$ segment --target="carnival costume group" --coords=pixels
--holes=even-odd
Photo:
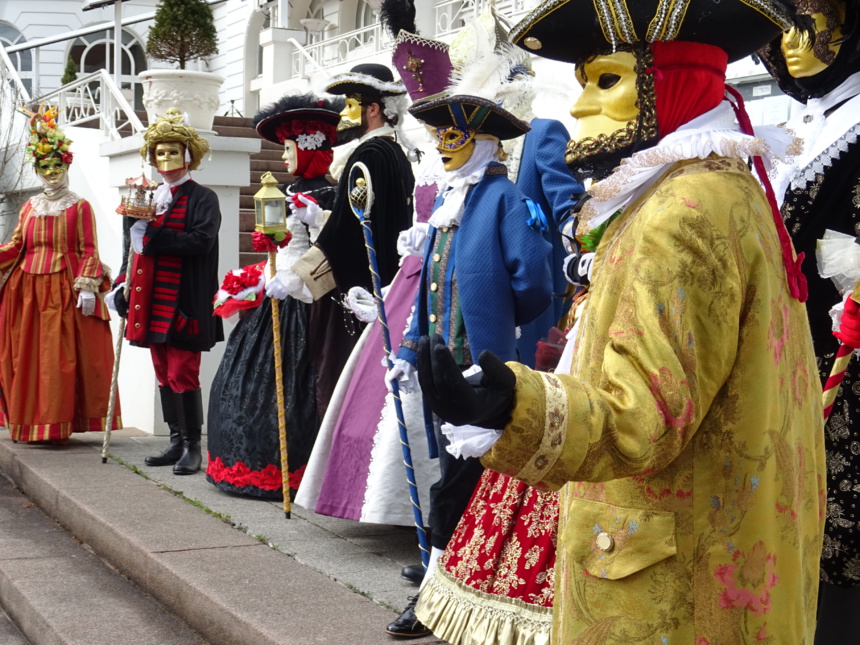
[[[290,94],[259,111],[253,121],[260,138],[284,146],[286,235],[258,228],[253,241],[270,259],[217,278],[220,208],[214,192],[190,179],[210,146],[175,110],[150,125],[140,154],[163,176],[150,213],[127,218],[128,252],[116,281],[99,261],[93,209],[68,188],[69,145],[51,109],[31,113],[28,156],[46,190],[25,203],[12,239],[0,251],[0,420],[15,441],[65,444],[73,432],[105,429],[113,365],[107,306],[126,318],[125,339],[150,350],[170,443],[145,464],[189,476],[202,468],[203,413],[199,355],[223,339],[222,319],[239,314],[209,392],[205,476],[220,491],[295,503],[317,513],[362,522],[411,525],[423,510],[414,564],[403,571],[419,587],[396,620],[380,629],[396,640],[433,634],[451,645],[851,643],[860,629],[860,541],[856,508],[860,486],[860,372],[850,355],[860,344],[860,178],[860,3],[856,0],[636,0],[544,0],[513,27],[491,2],[448,43],[418,34],[413,0],[383,0],[379,17],[393,40],[391,66],[364,63],[332,77],[318,93]],[[801,103],[788,124],[754,128],[740,93],[726,84],[727,64],[757,53],[784,92]],[[575,129],[533,113],[536,97],[552,88],[533,71],[534,56],[563,62],[582,91],[570,109]],[[404,132],[410,114],[434,141],[423,157]]]

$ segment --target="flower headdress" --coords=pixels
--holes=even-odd
[[[71,142],[57,125],[56,120],[58,112],[56,105],[46,110],[43,103],[37,112],[32,112],[23,108],[18,109],[29,117],[30,138],[27,146],[26,159],[30,164],[34,165],[39,161],[51,156],[59,157],[65,165],[72,164],[73,154],[68,150]]]

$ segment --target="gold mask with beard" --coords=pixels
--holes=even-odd
[[[637,120],[639,115],[636,56],[629,52],[617,52],[612,54],[597,56],[576,67],[576,77],[582,88],[582,94],[569,112],[577,119],[575,127],[565,155],[566,163],[574,169],[587,164],[590,157],[622,150],[636,144]]]

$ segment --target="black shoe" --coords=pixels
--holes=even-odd
[[[169,445],[165,451],[159,455],[146,457],[144,461],[147,466],[158,467],[177,464],[183,453],[183,445],[181,432],[180,417],[182,416],[181,405],[178,394],[165,387],[159,387],[163,417],[170,430]]]
[[[184,423],[182,427],[182,451],[181,456],[173,468],[174,475],[192,475],[199,471],[202,462],[201,445],[201,438],[203,417],[201,390],[185,391],[178,395],[182,403],[184,414]]]
[[[408,597],[409,602],[403,613],[393,622],[386,627],[386,633],[399,638],[416,638],[428,635],[432,632],[417,619],[414,610],[419,595]]]
[[[408,565],[403,567],[401,571],[401,577],[416,585],[420,585],[425,575],[425,569],[422,564],[417,564],[413,565]]]

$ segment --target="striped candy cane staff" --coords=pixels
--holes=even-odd
[[[841,343],[837,352],[831,372],[825,384],[822,397],[822,401],[824,409],[823,414],[825,422],[829,417],[835,402],[839,388],[843,380],[853,352],[855,348],[847,344]],[[860,281],[855,286],[850,297],[854,302],[860,303]]]
[[[374,195],[369,171],[363,162],[356,162],[351,168],[348,182],[350,207],[359,220],[364,236],[372,279],[373,293],[378,310],[378,318],[381,328],[388,369],[392,368],[390,335],[381,294],[381,287],[377,259],[370,226],[370,212]],[[399,382],[392,378],[391,384],[399,430],[404,463],[423,566],[427,568],[429,560],[429,552],[412,461],[411,452],[399,390]]]

